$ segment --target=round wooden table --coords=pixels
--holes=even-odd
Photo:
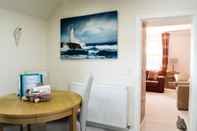
[[[23,101],[16,96],[16,94],[11,94],[6,96],[0,97],[0,123],[19,125],[28,125],[40,123],[45,123],[51,121],[60,119],[66,117],[70,117],[71,122],[70,120],[71,131],[76,131],[77,113],[77,112],[80,107],[81,100],[81,96],[73,92],[69,91],[52,91],[52,98],[50,101],[46,102],[35,103],[27,102]],[[0,131],[4,130],[2,129],[4,128],[0,127]]]

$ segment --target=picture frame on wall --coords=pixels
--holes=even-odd
[[[118,55],[118,34],[117,30],[118,26],[118,12],[116,11],[109,11],[111,12],[106,12],[94,14],[87,15],[61,19],[60,25],[61,29],[61,34],[60,32],[61,37],[60,50],[60,56],[62,60],[69,59],[117,59]]]

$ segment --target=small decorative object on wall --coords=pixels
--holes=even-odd
[[[14,31],[13,34],[16,46],[20,45],[19,44],[22,33],[22,28],[19,26],[17,26]]]
[[[110,11],[112,12],[108,12],[95,14],[83,16],[68,18],[61,19],[61,40],[60,49],[61,59],[113,59],[117,58],[118,54],[117,52],[118,48],[117,44],[117,23],[118,15],[117,11]]]

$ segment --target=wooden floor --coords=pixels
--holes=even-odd
[[[142,128],[141,131],[180,131],[176,128],[176,124],[177,116],[180,115],[180,116],[186,118],[184,119],[188,119],[188,112],[186,111],[181,112],[177,110],[176,105],[176,90],[170,89],[168,89],[164,92],[166,93],[146,93],[146,114],[145,119],[142,124]]]

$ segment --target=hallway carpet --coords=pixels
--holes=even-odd
[[[178,111],[176,105],[176,90],[172,90],[168,89],[169,90],[165,90],[165,93],[155,93],[147,92],[146,95],[146,114],[144,122],[143,120],[141,131],[180,131],[176,128],[176,124],[177,116],[180,115],[181,117],[185,117],[187,119],[188,112],[186,111]]]

